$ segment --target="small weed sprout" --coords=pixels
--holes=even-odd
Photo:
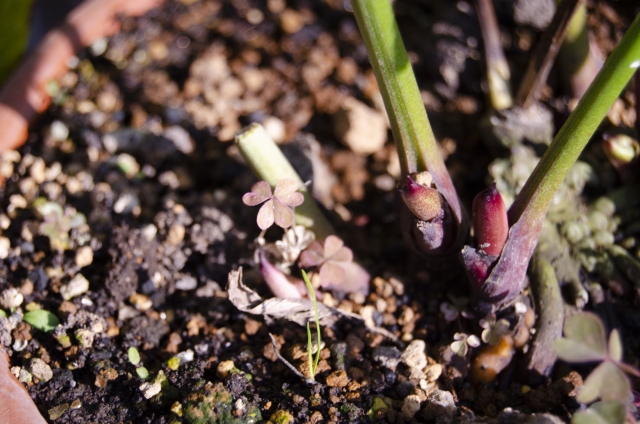
[[[479,324],[483,329],[481,336],[482,341],[493,346],[499,343],[500,339],[504,336],[510,334],[509,326],[510,327],[509,322],[505,319],[501,319],[497,320],[495,313],[490,313],[485,318],[480,320]]]
[[[480,341],[478,337],[474,335],[467,335],[469,334],[459,332],[454,334],[454,342],[452,342],[450,346],[453,352],[459,356],[464,357],[466,356],[470,348],[474,348],[480,346]]]
[[[315,293],[310,281],[305,271],[302,269],[302,275],[309,293],[309,296],[312,302],[314,314],[314,318],[317,335],[317,349],[315,359],[313,359],[312,346],[312,336],[309,322],[307,322],[308,352],[309,376],[312,381],[315,381],[315,376],[320,358],[321,346],[321,335],[319,317]]]
[[[623,423],[627,410],[627,402],[631,395],[631,384],[625,372],[640,378],[640,371],[622,362],[622,344],[619,332],[615,329],[611,332],[607,342],[603,323],[594,313],[582,312],[566,319],[564,325],[564,337],[556,341],[554,347],[559,358],[567,362],[578,363],[601,362],[589,375],[585,380],[577,395],[577,400],[582,403],[590,403],[601,399],[587,410],[578,412],[573,416],[572,423],[579,424],[593,422],[594,416],[607,423]]]

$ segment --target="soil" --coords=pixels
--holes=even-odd
[[[343,1],[173,0],[140,18],[124,20],[122,32],[88,49],[52,90],[54,102],[19,152],[3,153],[0,171],[6,180],[1,190],[0,301],[9,318],[0,318],[0,338],[9,351],[12,369],[28,390],[45,419],[54,423],[293,422],[363,422],[374,418],[396,423],[480,419],[516,420],[515,414],[551,413],[565,421],[580,406],[575,400],[575,388],[583,383],[579,374],[561,363],[548,383],[533,387],[505,372],[496,382],[477,386],[468,380],[471,354],[461,358],[450,350],[455,332],[481,333],[470,319],[446,320],[441,304],[469,295],[466,278],[457,260],[430,268],[403,243],[396,206],[399,167],[390,132],[385,128],[382,102],[354,19]],[[341,309],[366,316],[395,336],[395,341],[346,318],[322,330],[324,345],[316,385],[306,384],[276,357],[268,334],[273,333],[283,356],[301,370],[306,369],[306,329],[294,323],[240,312],[229,300],[226,287],[228,272],[243,267],[246,283],[265,297],[270,296],[255,266],[256,212],[240,200],[256,180],[232,143],[233,135],[245,125],[260,121],[288,154],[305,180],[314,178],[314,193],[342,238],[373,277],[369,295],[332,293],[323,300]],[[491,180],[488,169],[493,160],[512,158],[508,150],[496,152],[482,144],[478,127],[487,107],[482,85],[484,69],[482,42],[471,2],[396,1],[397,15],[433,127],[464,206]],[[596,271],[581,268],[581,282],[601,285],[601,298],[591,296],[591,306],[624,334],[626,362],[637,365],[637,290],[625,277],[603,281]],[[590,24],[602,50],[609,53],[637,11],[631,1],[589,2]],[[506,52],[518,82],[540,31],[513,21],[508,1],[496,3]],[[597,135],[583,155],[595,174],[577,199],[583,214],[591,201],[623,185],[601,150]],[[627,92],[603,125],[603,130],[634,127],[632,91]],[[570,106],[568,97],[553,78],[543,93],[559,127]],[[54,313],[61,323],[54,331],[44,332],[23,321],[19,313],[41,308]],[[637,233],[614,230],[614,239],[635,254]],[[61,205],[62,215],[38,209],[45,201]],[[266,239],[280,239],[280,229],[269,229]],[[130,347],[138,350],[141,362],[131,360]],[[346,135],[352,126],[366,132]],[[383,141],[372,149],[368,142]]]

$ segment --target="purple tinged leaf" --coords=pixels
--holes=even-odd
[[[611,331],[609,338],[608,345],[609,356],[614,362],[618,362],[622,361],[623,352],[623,348],[621,340],[619,330],[615,329]]]
[[[274,214],[275,222],[279,227],[283,228],[287,228],[293,225],[295,219],[293,211],[287,206],[281,203],[278,198],[272,199]]]
[[[583,385],[579,390],[576,399],[582,403],[590,403],[599,398],[603,401],[615,401],[626,402],[631,389],[630,383],[627,377],[617,365],[610,361],[605,361],[593,370],[586,379]]]
[[[260,209],[257,216],[257,225],[261,230],[265,230],[272,226],[275,220],[274,209],[274,203],[273,198],[264,204]]]
[[[296,285],[290,282],[286,275],[279,270],[268,261],[264,252],[260,251],[259,254],[259,268],[262,275],[269,288],[276,298],[294,298],[298,299],[303,297]]]
[[[564,325],[564,338],[557,340],[554,344],[554,348],[559,358],[565,361],[577,363],[605,360],[608,355],[604,327],[601,321],[595,314],[587,312],[583,312],[566,318]]]
[[[327,287],[329,289],[346,293],[360,293],[366,296],[369,294],[369,285],[371,278],[370,274],[360,265],[354,262],[345,262],[340,264],[346,273],[344,281],[340,285],[333,287]]]
[[[324,257],[326,260],[330,260],[334,262],[351,262],[353,259],[353,255],[352,250],[344,246],[344,242],[336,236],[331,235],[326,238],[324,248]]]
[[[346,274],[345,269],[341,265],[335,264],[330,261],[326,261],[320,268],[320,273],[319,271],[321,286],[326,287],[337,286],[344,282]]]
[[[324,262],[324,249],[321,243],[317,241],[314,241],[301,253],[299,261],[299,266],[302,268],[307,268],[317,266]]]
[[[298,184],[294,181],[290,179],[281,179],[276,185],[273,196],[285,205],[293,207],[301,205],[304,201],[304,197],[302,193],[297,192],[298,188]]]
[[[474,238],[478,249],[491,256],[499,256],[508,237],[509,227],[506,208],[503,200],[494,182],[490,187],[476,195],[472,204],[473,216]]]
[[[325,259],[328,259],[335,255],[344,245],[344,242],[338,237],[334,235],[329,235],[326,239],[324,243],[324,250],[323,254]]]
[[[409,175],[407,175],[405,182],[400,191],[402,199],[412,213],[419,219],[425,221],[430,221],[438,215],[443,206],[441,195],[436,189],[419,184]]]
[[[259,181],[253,185],[250,192],[243,195],[243,203],[248,206],[255,206],[271,198],[272,196],[271,188],[267,182],[263,181]]]

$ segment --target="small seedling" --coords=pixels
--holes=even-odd
[[[140,355],[138,351],[135,347],[130,347],[127,352],[129,361],[132,365],[137,366],[140,362]]]
[[[509,323],[506,319],[501,319],[497,320],[494,313],[489,313],[486,318],[480,320],[479,324],[483,329],[481,336],[482,341],[491,345],[495,345],[498,344],[503,336],[510,334]]]
[[[466,356],[470,348],[474,348],[480,346],[480,341],[478,337],[474,335],[467,335],[469,334],[459,332],[454,334],[454,342],[452,342],[450,346],[453,352],[459,356],[464,357]]]
[[[137,374],[141,379],[145,380],[149,377],[149,373],[147,369],[144,367],[140,367],[135,369]]]
[[[623,350],[619,332],[615,329],[611,332],[607,342],[603,323],[594,313],[582,312],[566,319],[564,326],[564,337],[556,341],[554,347],[559,358],[565,361],[575,363],[601,362],[589,375],[584,381],[584,385],[580,388],[576,399],[582,403],[590,403],[600,399],[598,403],[593,405],[588,411],[575,413],[573,423],[586,423],[590,416],[598,415],[603,418],[605,423],[624,423],[624,412],[620,420],[620,407],[625,412],[626,405],[631,393],[631,384],[625,372],[640,378],[640,371],[633,367],[622,362]]]
[[[302,269],[302,275],[309,293],[309,296],[312,302],[314,314],[314,320],[316,329],[317,339],[316,343],[317,349],[315,359],[313,359],[312,346],[312,336],[309,322],[307,322],[308,352],[309,374],[311,380],[315,382],[315,376],[320,358],[321,348],[321,335],[319,317],[315,293],[310,281],[305,271]]]
[[[59,323],[58,317],[52,313],[46,310],[41,309],[25,313],[23,317],[23,320],[35,328],[42,331],[47,332],[54,330]]]

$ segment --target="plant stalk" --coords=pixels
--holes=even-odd
[[[508,215],[511,228],[502,255],[482,288],[485,299],[494,304],[505,304],[514,299],[524,287],[527,266],[539,238],[546,212],[557,190],[612,105],[640,65],[640,17],[637,17],[603,67],[543,156],[509,210]]]
[[[435,183],[456,216],[458,223],[462,223],[464,218],[455,188],[437,147],[436,141],[427,116],[416,80],[394,16],[391,2],[387,0],[352,0],[351,4],[361,33],[368,52],[371,64],[382,95],[399,155],[403,176],[413,173],[427,171],[431,174]]]

